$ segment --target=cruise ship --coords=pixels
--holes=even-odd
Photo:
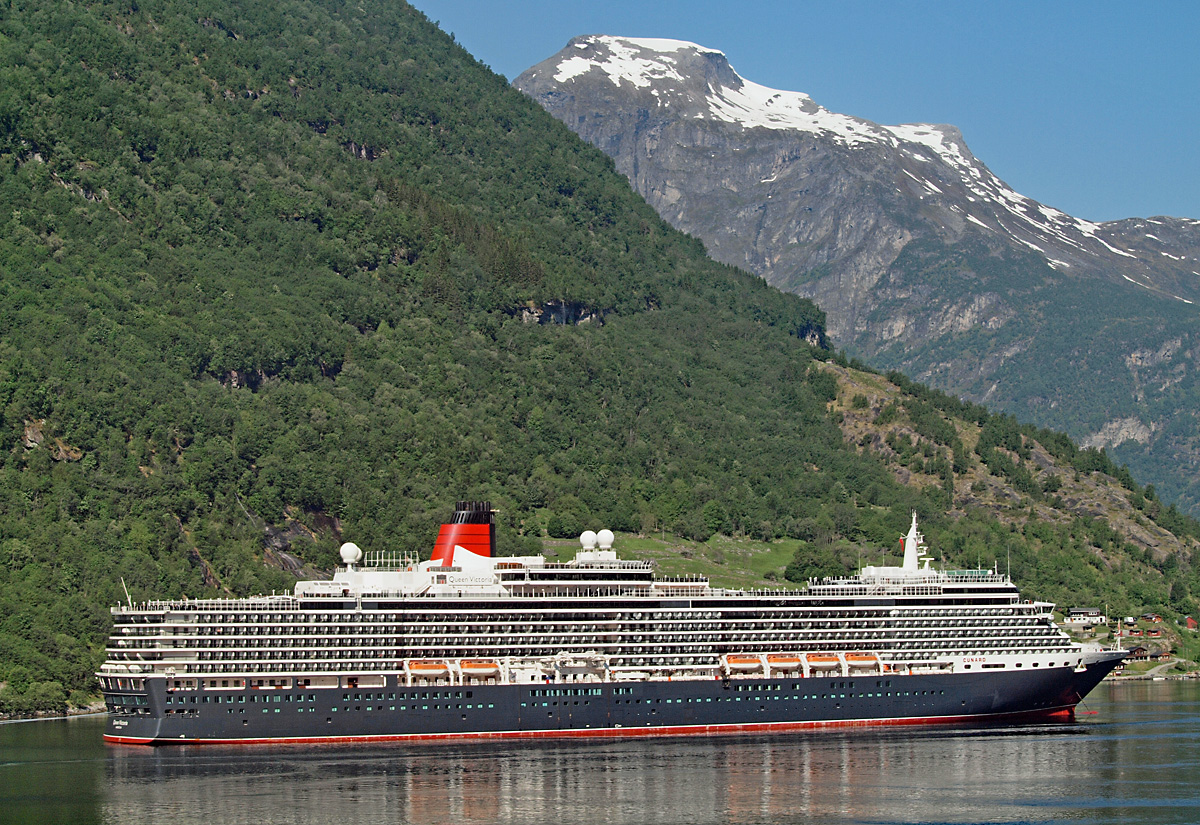
[[[1072,718],[1076,704],[1122,660],[1123,652],[1074,643],[1053,621],[1051,603],[1022,600],[1010,579],[994,570],[946,571],[932,568],[914,513],[900,566],[866,566],[853,576],[815,580],[796,590],[715,589],[704,577],[658,578],[649,562],[618,559],[611,531],[585,532],[574,560],[556,564],[542,556],[495,557],[495,514],[488,502],[463,501],[439,531],[430,561],[342,545],[341,566],[331,580],[298,581],[292,594],[232,599],[189,599],[117,605],[105,662],[97,674],[109,713],[105,739],[115,743],[144,744],[373,742],[473,737],[637,736],[792,730],[830,726],[950,723]]]

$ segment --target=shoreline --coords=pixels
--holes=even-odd
[[[1200,675],[1177,674],[1153,676],[1146,674],[1133,674],[1135,675],[1107,676],[1103,681],[1117,682],[1138,681],[1189,681],[1200,679]]]
[[[28,715],[0,715],[0,724],[7,724],[48,720],[66,720],[91,716],[107,715],[108,711],[104,707],[103,703],[96,703],[85,708],[69,709],[64,713],[56,711],[40,712],[35,712]]]

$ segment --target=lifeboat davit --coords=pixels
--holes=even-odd
[[[743,671],[750,671],[759,670],[763,667],[761,657],[749,655],[727,655],[726,662],[730,670]]]
[[[573,674],[600,673],[605,669],[605,660],[599,653],[581,653],[579,654],[561,654],[553,659],[544,661],[543,668],[562,673]]]

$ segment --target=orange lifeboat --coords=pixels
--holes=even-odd
[[[459,663],[460,670],[464,676],[479,678],[484,678],[497,675],[500,671],[500,666],[498,662],[494,660],[461,660]]]
[[[844,656],[849,667],[858,668],[875,668],[879,665],[878,657],[872,653],[848,653]]]
[[[761,669],[762,665],[761,657],[749,655],[726,655],[726,662],[730,670],[743,671],[751,671]]]
[[[410,674],[421,677],[431,678],[447,674],[449,670],[446,660],[430,660],[409,660],[407,663],[407,669]]]
[[[774,654],[767,656],[768,666],[773,669],[786,671],[791,670],[796,670],[802,668],[802,660],[797,654]]]
[[[815,654],[811,653],[806,655],[806,660],[810,669],[817,670],[839,669],[841,665],[841,661],[837,655],[829,654]]]

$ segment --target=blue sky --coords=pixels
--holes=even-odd
[[[721,50],[744,78],[779,89],[806,92],[825,108],[886,124],[918,122],[948,123],[959,127],[973,152],[1017,191],[1074,215],[1096,221],[1160,215],[1200,218],[1200,2],[1063,2],[911,0],[827,0],[823,2],[748,0],[599,0],[585,4],[561,0],[414,0],[414,4],[484,63],[509,79],[560,50],[573,35],[590,34],[677,38]]]

